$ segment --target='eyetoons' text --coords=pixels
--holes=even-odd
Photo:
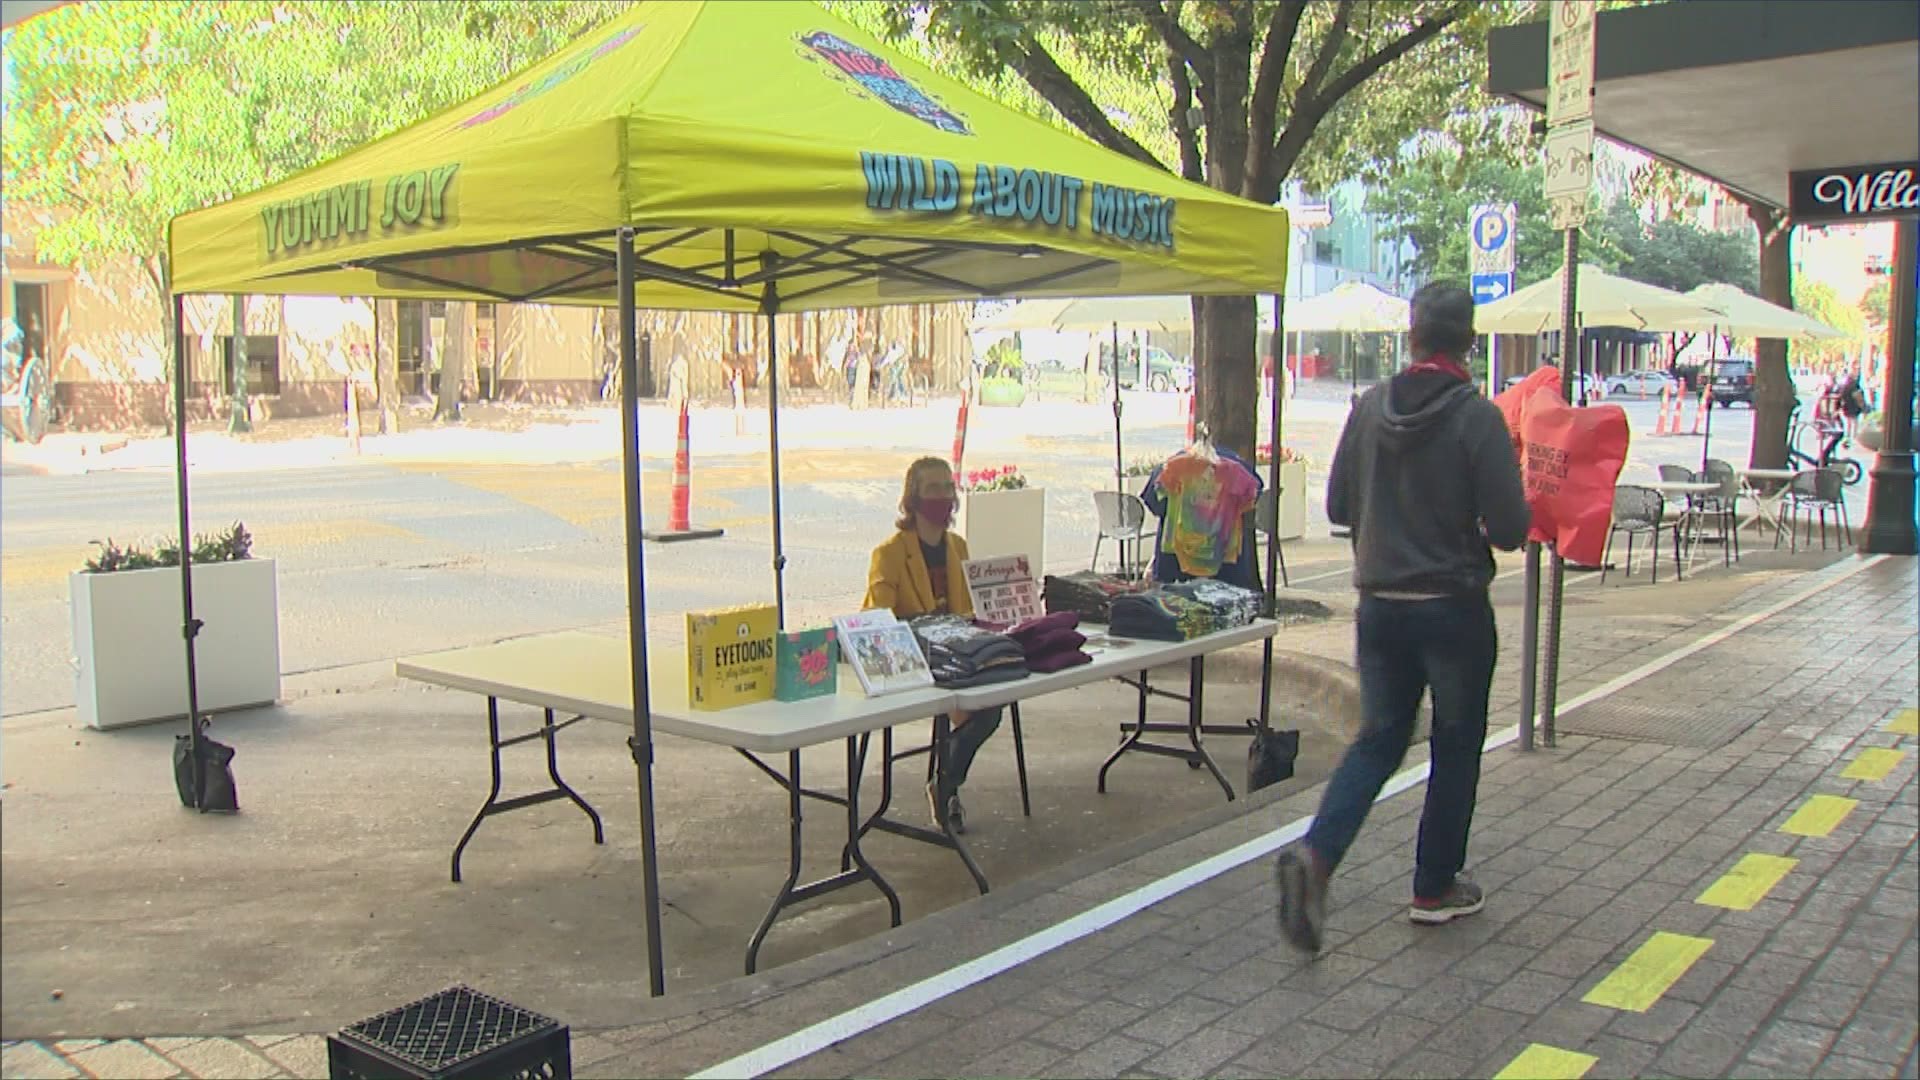
[[[1176,200],[1052,172],[981,163],[975,166],[967,207],[970,214],[1040,224],[1074,230],[1084,221],[1090,232],[1121,242],[1152,244],[1172,250]],[[874,152],[860,152],[869,208],[934,214],[958,212],[964,194],[961,170],[950,161]]]
[[[438,226],[446,223],[452,212],[450,187],[460,166],[456,163],[397,174],[382,181],[381,205],[376,217],[373,204],[374,180],[354,180],[261,209],[267,254],[286,253],[322,241],[363,241],[375,220],[383,232],[410,226]]]

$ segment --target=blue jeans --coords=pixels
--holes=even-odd
[[[1497,656],[1497,633],[1487,593],[1420,601],[1362,598],[1357,617],[1357,656],[1362,698],[1362,729],[1330,779],[1306,843],[1330,875],[1347,853],[1384,783],[1399,769],[1410,744],[1423,692],[1431,690],[1433,706],[1430,774],[1420,826],[1413,887],[1416,898],[1440,898],[1447,893],[1464,864],[1486,734],[1489,690]]]

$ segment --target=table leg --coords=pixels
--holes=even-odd
[[[1190,681],[1188,698],[1189,714],[1188,720],[1189,736],[1194,755],[1206,767],[1223,789],[1228,801],[1233,801],[1236,796],[1233,788],[1202,744],[1203,720],[1204,656],[1195,656],[1190,661]]]
[[[899,927],[902,923],[901,903],[895,891],[879,872],[869,863],[860,847],[862,824],[858,802],[868,738],[864,733],[857,738],[850,737],[846,740],[847,754],[847,822],[848,838],[846,850],[863,875],[874,883],[888,901],[892,927]]]
[[[1107,791],[1107,773],[1123,754],[1140,745],[1141,738],[1147,729],[1147,704],[1149,695],[1148,672],[1142,670],[1138,682],[1134,684],[1138,692],[1137,719],[1132,726],[1122,724],[1122,742],[1103,763],[1097,774],[1097,792],[1103,794]]]
[[[451,861],[451,880],[457,884],[462,880],[461,861],[464,850],[485,818],[518,809],[562,798],[570,799],[586,813],[593,825],[595,844],[604,844],[604,831],[600,817],[592,807],[560,778],[557,767],[556,737],[558,732],[582,719],[579,715],[555,724],[553,710],[545,710],[544,723],[539,730],[505,739],[500,738],[498,698],[488,697],[488,714],[490,754],[490,792],[455,847]],[[505,747],[539,738],[546,744],[548,771],[554,786],[546,790],[504,799],[499,798],[501,783],[500,752]]]
[[[1031,817],[1030,798],[1019,703],[1015,701],[1009,705],[1016,760],[1016,764],[1023,809],[1023,816]]]
[[[745,973],[750,975],[756,972],[758,952],[780,911],[792,901],[801,869],[802,852],[801,848],[802,830],[800,752],[792,749],[789,753],[788,773],[783,783],[788,793],[789,827],[789,870],[779,890],[749,941],[745,961]]]

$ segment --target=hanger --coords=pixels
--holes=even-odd
[[[1211,464],[1217,464],[1220,460],[1216,451],[1205,422],[1198,422],[1196,426],[1196,437],[1193,443],[1187,448],[1186,453],[1199,458]]]

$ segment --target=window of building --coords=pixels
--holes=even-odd
[[[280,338],[276,335],[246,335],[246,349],[248,392],[252,395],[277,396],[280,392]],[[223,387],[230,389],[235,383],[235,337],[223,336],[220,340],[222,360]]]

